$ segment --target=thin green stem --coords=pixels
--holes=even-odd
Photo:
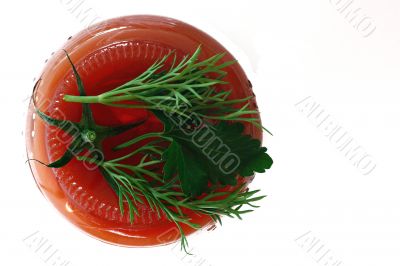
[[[86,103],[100,103],[99,98],[99,96],[84,96],[68,95],[64,95],[63,100],[69,102]]]

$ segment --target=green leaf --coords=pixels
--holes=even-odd
[[[55,126],[65,131],[73,129],[73,127],[80,129],[80,128],[79,124],[76,123],[71,121],[65,120],[61,120],[55,119],[49,116],[42,112],[38,109],[35,110],[35,111],[42,120],[46,123],[50,125]]]
[[[175,175],[179,177],[182,189],[185,194],[189,196],[198,196],[207,191],[209,183],[220,185],[236,185],[238,175],[245,176],[250,176],[257,172],[261,173],[270,168],[273,162],[265,147],[261,147],[260,141],[249,136],[243,134],[244,126],[240,123],[228,123],[223,121],[218,123],[217,125],[205,124],[200,125],[198,121],[179,118],[176,114],[166,114],[161,111],[153,111],[158,118],[163,122],[165,130],[164,135],[169,137],[173,140],[167,150],[163,153],[164,167],[164,178],[169,179]],[[179,124],[176,121],[184,121]]]
[[[82,142],[80,138],[76,138],[69,146],[66,150],[64,154],[57,160],[47,165],[48,167],[53,168],[59,168],[64,166],[71,161],[74,156],[83,150],[84,146],[84,143],[82,146]]]
[[[181,187],[184,193],[188,195],[196,196],[201,194],[207,190],[208,181],[207,178],[207,174],[199,163],[196,159],[196,152],[190,149],[174,140],[165,152],[163,156],[166,161],[164,168],[165,178],[171,178],[176,172],[179,173],[179,177],[181,182]]]
[[[86,93],[84,87],[83,82],[77,70],[70,57],[68,53],[64,50],[64,51],[71,66],[76,80],[79,93],[80,96],[86,96]],[[88,103],[82,103],[83,112],[82,115],[82,123],[86,126],[92,126],[94,125],[94,121],[92,113]]]
[[[141,120],[139,121],[124,125],[112,127],[100,126],[98,126],[94,129],[98,132],[97,133],[103,134],[105,137],[114,136],[121,134],[129,130],[139,126],[143,124],[147,120]]]

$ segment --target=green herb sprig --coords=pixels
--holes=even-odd
[[[116,187],[116,192],[119,198],[120,209],[123,216],[125,207],[124,202],[128,205],[130,221],[133,222],[135,215],[141,215],[135,205],[139,203],[143,204],[144,200],[148,203],[152,211],[156,212],[159,218],[161,218],[161,212],[165,214],[168,220],[172,221],[177,227],[180,233],[181,239],[181,248],[187,252],[188,242],[181,224],[184,224],[195,229],[199,229],[200,225],[191,222],[189,217],[185,214],[185,210],[190,210],[196,213],[209,215],[214,221],[222,224],[220,216],[236,217],[242,220],[241,215],[252,211],[252,209],[243,209],[244,206],[259,208],[254,203],[264,198],[266,196],[257,196],[258,190],[249,191],[245,189],[245,185],[241,185],[233,191],[219,192],[212,191],[202,198],[195,198],[189,197],[181,191],[177,180],[163,181],[163,175],[150,171],[146,168],[151,165],[158,164],[159,160],[142,161],[137,165],[130,165],[119,163],[119,159],[111,161],[97,162],[105,178],[115,183]],[[152,185],[146,177],[150,177],[157,181],[159,185]],[[78,157],[78,160],[92,160],[92,158],[84,157]]]
[[[258,117],[252,117],[252,115],[257,115],[259,111],[250,109],[250,100],[254,96],[238,99],[228,99],[232,92],[231,90],[225,91],[216,91],[215,86],[228,83],[223,80],[227,73],[223,69],[237,62],[235,60],[218,64],[225,54],[221,53],[202,61],[198,59],[201,52],[201,47],[199,46],[192,56],[185,56],[178,64],[176,53],[172,52],[164,56],[162,59],[158,60],[139,76],[132,80],[114,89],[95,96],[85,96],[65,95],[64,100],[69,102],[92,103],[99,103],[112,106],[131,108],[145,108],[151,110],[160,110],[168,112],[181,112],[181,106],[185,104],[188,108],[181,114],[185,115],[195,112],[201,117],[208,119],[249,122],[261,127]],[[167,62],[172,57],[171,67],[167,68],[165,66]],[[131,103],[127,103],[127,101],[141,102],[143,104]],[[240,108],[236,108],[238,104],[244,104]]]
[[[224,69],[235,63],[235,60],[218,64],[225,54],[218,54],[202,61],[199,60],[201,46],[190,56],[186,56],[178,63],[176,53],[172,52],[156,62],[140,75],[132,80],[116,88],[96,96],[86,96],[83,82],[69,56],[67,55],[77,81],[79,95],[64,95],[64,101],[83,103],[82,119],[78,124],[67,120],[57,120],[36,109],[39,116],[48,124],[65,130],[70,126],[75,127],[72,143],[59,159],[46,165],[53,168],[63,167],[73,158],[96,165],[105,179],[118,196],[120,209],[122,216],[128,208],[131,224],[140,213],[136,206],[147,203],[159,217],[163,214],[178,227],[181,237],[181,246],[186,252],[188,243],[182,225],[198,229],[200,225],[193,223],[185,213],[186,210],[208,215],[216,222],[221,222],[220,216],[236,217],[240,219],[242,214],[247,213],[258,207],[254,203],[265,197],[256,195],[260,190],[249,191],[244,185],[237,185],[237,176],[250,176],[257,172],[263,172],[271,167],[272,161],[265,147],[261,147],[260,141],[244,134],[242,122],[262,127],[257,117],[258,111],[250,109],[250,97],[239,99],[230,99],[231,92],[218,87],[227,84],[223,79],[227,73]],[[139,148],[118,158],[107,160],[101,152],[103,139],[114,136],[141,125],[144,121],[117,127],[106,127],[95,124],[89,104],[94,103],[129,108],[146,108],[155,114],[164,125],[164,132],[151,132],[134,138],[115,147],[115,149],[122,150],[134,144],[140,144]],[[233,154],[240,164],[228,174],[215,164],[223,158],[223,152]],[[205,146],[198,145],[189,136],[206,129],[214,138]],[[125,163],[127,158],[140,157],[140,162],[134,165]],[[227,185],[236,186],[233,190],[221,192]],[[81,155],[86,150],[88,155]],[[251,207],[243,210],[244,206]]]

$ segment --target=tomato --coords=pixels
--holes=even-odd
[[[193,53],[201,43],[202,47],[200,61],[221,52],[227,53],[223,61],[233,60],[233,56],[220,44],[207,34],[187,24],[170,18],[154,16],[129,16],[109,20],[93,26],[70,38],[62,48],[68,52],[82,79],[88,95],[95,95],[116,87],[136,77],[156,60],[173,50],[180,56]],[[65,166],[57,169],[51,169],[35,161],[30,162],[33,175],[38,186],[46,198],[71,222],[90,235],[106,242],[126,246],[147,246],[164,244],[176,241],[179,237],[179,233],[172,222],[164,216],[160,217],[145,204],[137,206],[141,215],[135,217],[133,224],[130,223],[127,213],[122,216],[118,206],[118,197],[101,175],[98,169],[91,169],[82,163],[74,159]],[[82,104],[63,101],[63,94],[77,94],[76,81],[64,52],[60,50],[52,56],[45,67],[37,84],[36,100],[41,111],[57,119],[66,119],[78,122],[81,116]],[[106,159],[121,155],[111,150],[112,147],[136,136],[149,132],[162,130],[162,123],[146,109],[125,109],[95,104],[90,104],[97,124],[112,126],[125,124],[141,120],[146,120],[142,125],[118,136],[105,140],[104,151]],[[29,158],[34,158],[43,162],[51,162],[57,159],[63,154],[71,140],[68,134],[46,124],[36,116],[31,102],[28,114],[26,141]],[[251,85],[239,64],[235,64],[227,68],[228,74],[226,78],[233,90],[231,98],[243,98],[252,95]],[[210,217],[187,211],[187,215],[196,223],[207,229],[214,224]],[[245,132],[261,140],[261,130],[247,123]],[[182,226],[186,235],[192,234],[195,230],[187,226]],[[254,99],[251,108],[257,109]]]

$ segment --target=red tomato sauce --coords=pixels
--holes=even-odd
[[[200,61],[221,52],[228,52],[218,42],[203,32],[185,23],[168,18],[152,16],[131,16],[109,20],[96,25],[72,37],[63,47],[69,54],[83,81],[87,95],[96,95],[114,88],[134,78],[144,71],[155,61],[172,50],[176,51],[178,58],[193,53],[200,43],[202,47]],[[98,169],[88,169],[83,163],[74,159],[65,166],[57,169],[50,169],[36,162],[30,163],[33,175],[41,191],[68,220],[90,235],[108,243],[129,246],[145,246],[165,244],[179,239],[179,233],[174,224],[164,216],[160,217],[146,204],[137,205],[140,213],[131,225],[127,212],[122,216],[119,209],[117,196],[101,175]],[[77,122],[81,119],[82,104],[62,101],[65,94],[78,95],[75,77],[63,51],[61,50],[50,59],[41,75],[37,88],[37,102],[40,110],[57,119],[66,119]],[[145,119],[143,124],[120,135],[107,139],[103,146],[106,159],[122,156],[127,150],[115,152],[111,148],[137,136],[150,132],[161,131],[164,127],[152,113],[144,109],[134,109],[110,107],[98,104],[90,104],[95,120],[98,125],[113,126],[126,124]],[[33,113],[32,104],[29,109],[26,138],[27,142],[28,157],[37,159],[44,162],[56,161],[65,151],[71,139],[66,133],[52,126],[47,125]],[[225,80],[229,82],[233,92],[230,98],[242,98],[252,95],[252,90],[245,74],[238,63],[227,68],[228,74]],[[207,228],[213,224],[210,217],[187,211],[193,222]],[[245,129],[246,133],[261,140],[261,130],[248,124]],[[183,226],[186,236],[196,231],[187,226]],[[233,60],[232,55],[228,53],[223,61]],[[253,100],[251,108],[256,109],[256,104]],[[133,146],[127,151],[137,148]]]

